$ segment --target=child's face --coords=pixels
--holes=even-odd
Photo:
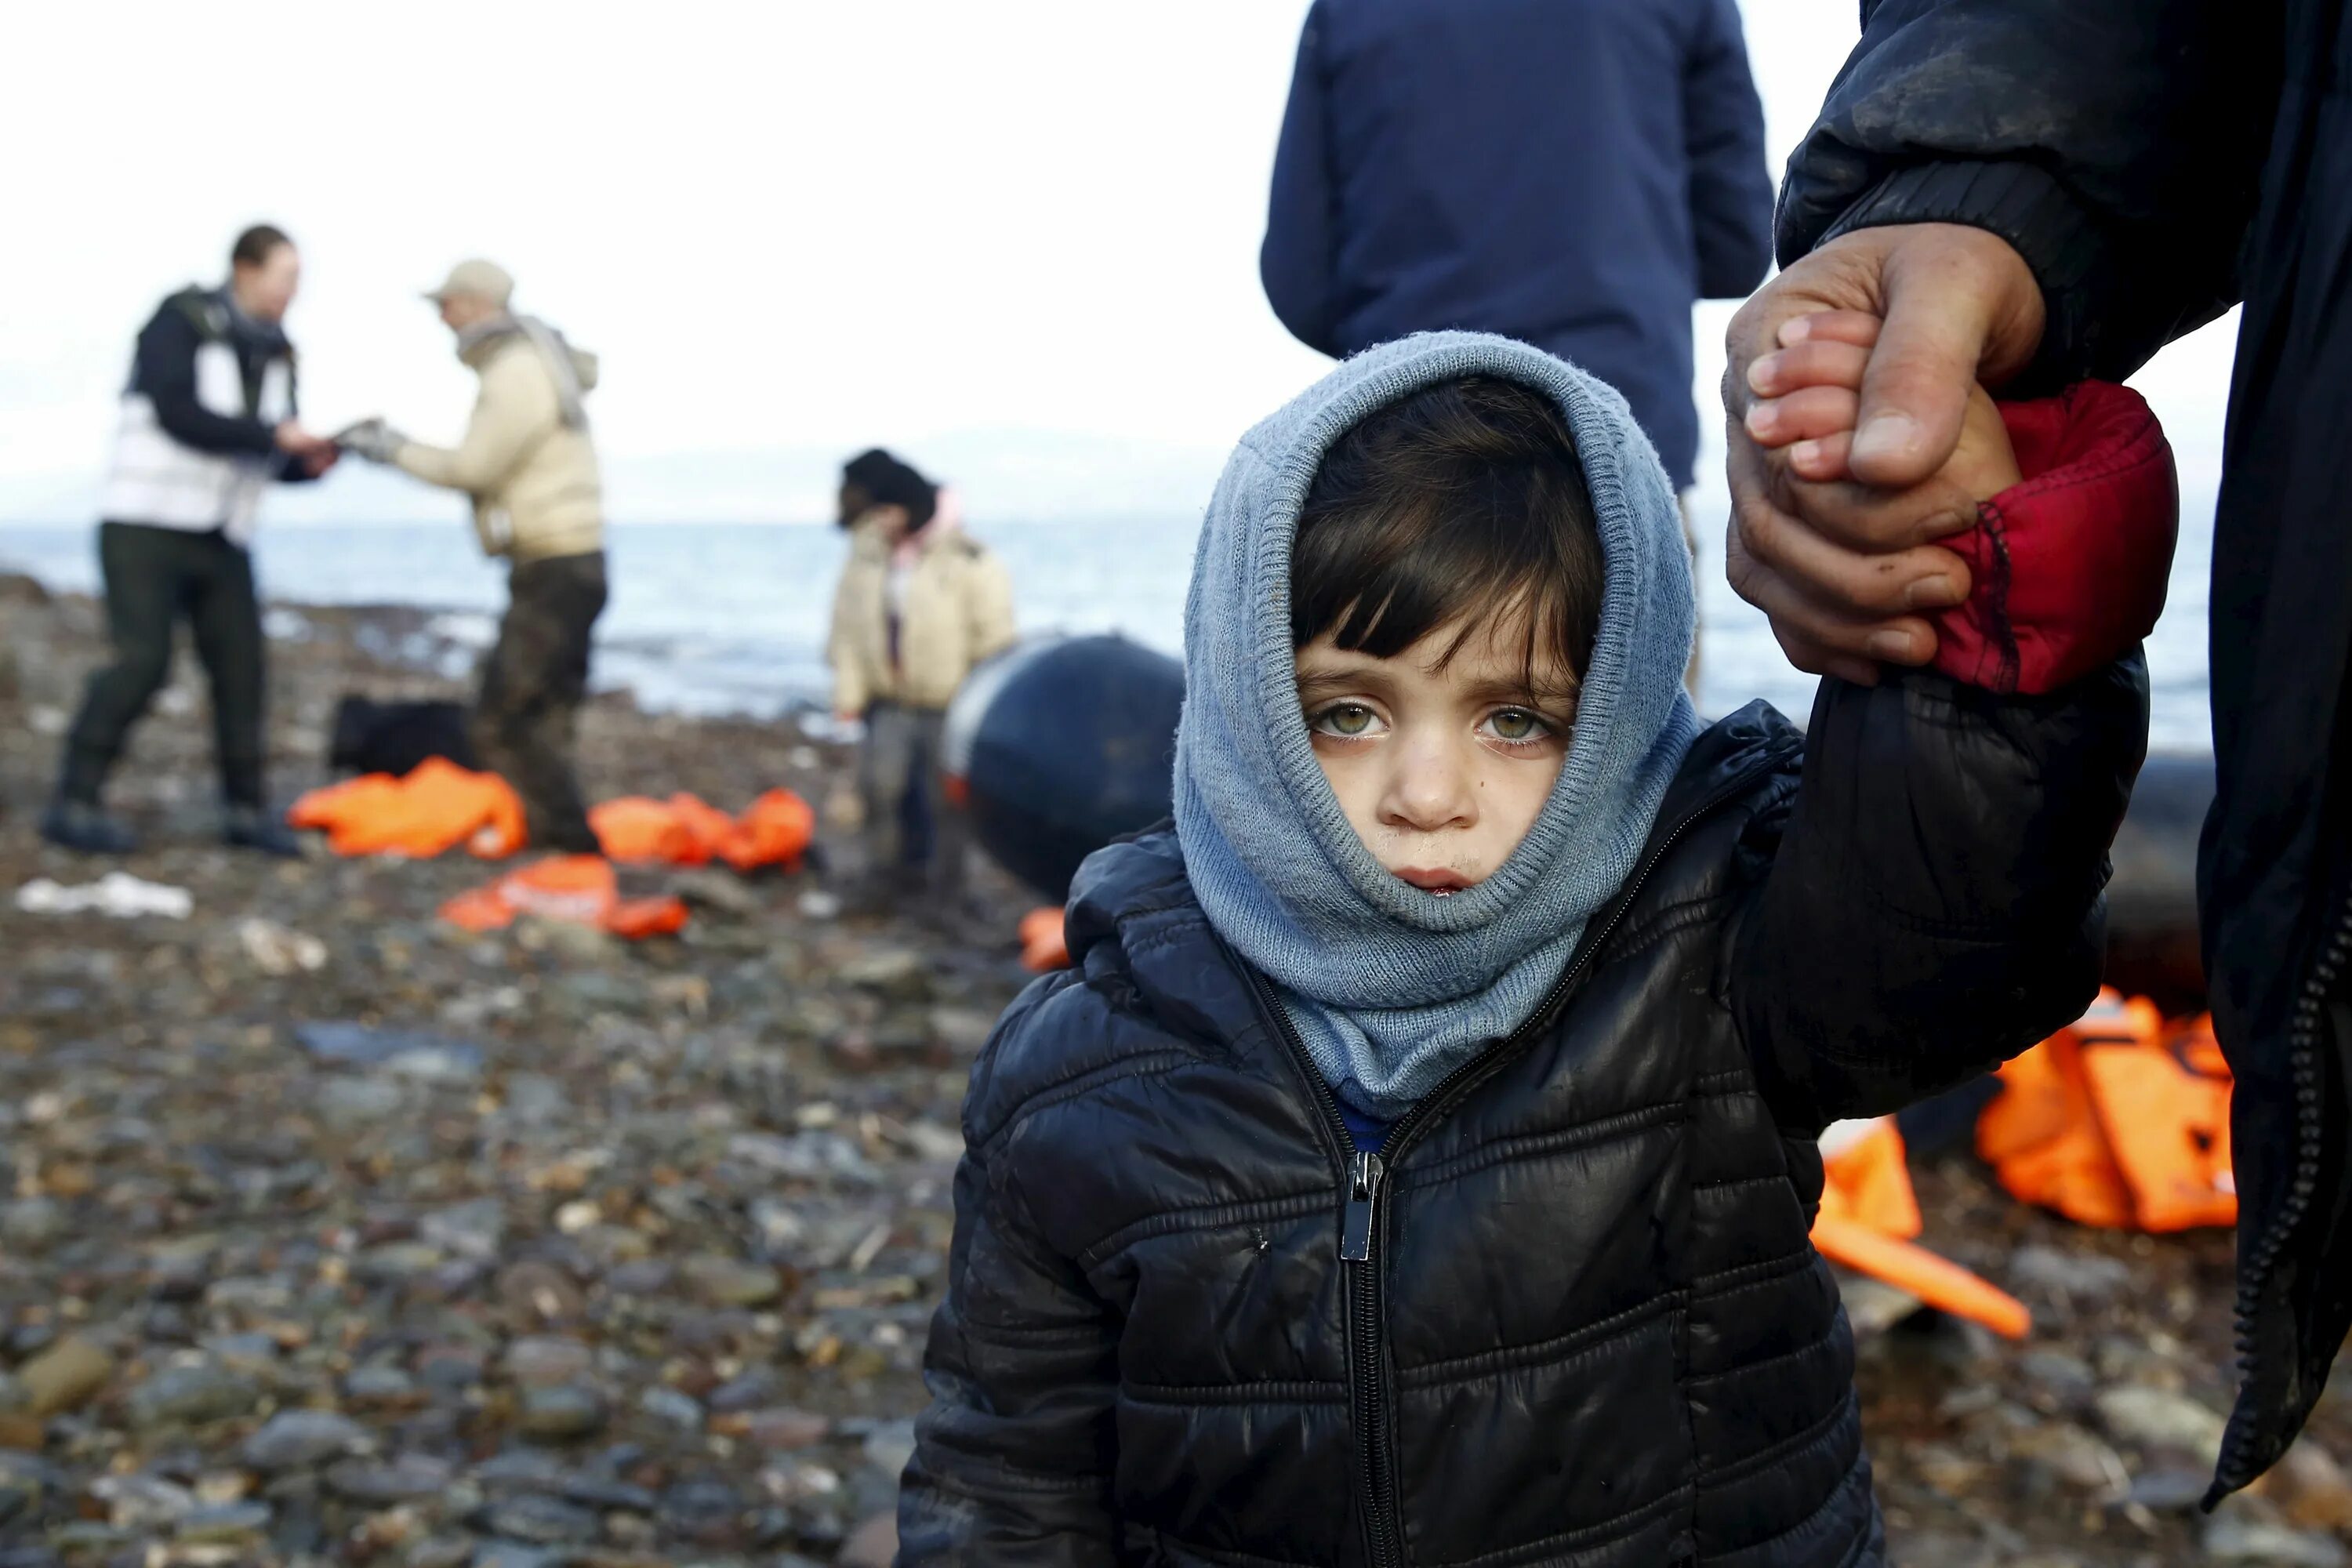
[[[1297,651],[1299,700],[1315,753],[1349,823],[1383,868],[1436,897],[1481,883],[1504,863],[1539,816],[1564,763],[1574,718],[1572,696],[1530,697],[1524,634],[1505,616],[1471,634],[1442,668],[1438,658],[1462,630],[1460,622],[1440,626],[1398,656],[1384,659],[1338,648],[1328,634]],[[1574,672],[1539,657],[1532,681],[1537,692],[1571,693]]]

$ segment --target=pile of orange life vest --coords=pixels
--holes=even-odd
[[[744,874],[769,866],[796,869],[814,837],[814,812],[800,795],[774,788],[733,816],[682,792],[666,801],[635,795],[602,803],[588,815],[604,856],[552,856],[447,902],[442,915],[470,931],[502,929],[522,912],[571,920],[633,938],[676,932],[687,921],[687,907],[676,898],[620,899],[612,860],[694,868],[719,861]],[[502,779],[435,758],[403,777],[369,774],[305,794],[287,814],[291,826],[328,833],[331,850],[341,856],[394,855],[429,859],[461,845],[481,858],[503,859],[525,848],[527,837],[520,800]]]
[[[389,854],[428,859],[462,845],[482,858],[504,858],[528,847],[520,802],[504,780],[435,758],[403,777],[373,773],[307,793],[289,810],[288,822],[298,829],[325,831],[332,852],[346,857]],[[604,854],[616,860],[695,867],[719,861],[746,872],[768,866],[795,868],[814,838],[814,813],[802,796],[779,788],[763,794],[739,816],[730,816],[683,792],[665,801],[628,795],[592,807],[589,819]]]
[[[2105,990],[2084,1017],[2000,1068],[2000,1094],[1981,1112],[1977,1128],[1977,1150],[2011,1195],[2088,1226],[2158,1232],[2235,1225],[2238,1201],[2231,1164],[2229,1115],[2231,1078],[2212,1035],[2210,1016],[2170,1025],[2150,1002]]]

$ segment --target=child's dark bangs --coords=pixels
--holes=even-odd
[[[1480,377],[1435,386],[1375,415],[1334,444],[1303,507],[1292,557],[1292,631],[1298,647],[1328,633],[1337,646],[1376,658],[1395,658],[1449,623],[1459,628],[1438,657],[1441,666],[1457,656],[1469,637],[1488,634],[1522,639],[1526,685],[1547,661],[1581,677],[1597,631],[1604,573],[1591,503],[1566,422],[1547,398],[1511,384]]]

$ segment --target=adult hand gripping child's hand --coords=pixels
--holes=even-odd
[[[1752,405],[1746,422],[1748,435],[1763,448],[1786,450],[1790,468],[1805,481],[1825,484],[1853,480],[1849,465],[1864,376],[1883,323],[1868,312],[1838,310],[1794,318],[1780,328],[1779,350],[1757,360],[1749,370],[1749,387],[1765,400]],[[1925,483],[1947,483],[1979,502],[2020,483],[2021,477],[2006,427],[1989,393],[1979,384],[1970,390],[1958,443],[1945,467]]]
[[[2044,692],[2118,656],[2150,630],[2164,601],[2179,510],[2169,452],[2146,403],[2126,388],[2084,382],[2051,399],[1997,405],[1980,384],[1970,387],[1958,443],[1941,468],[1923,483],[1976,502],[1976,525],[1940,535],[1937,548],[1968,576],[1969,593],[1959,605],[1929,614],[1934,668],[1958,679],[1999,691]],[[1778,348],[1751,365],[1748,384],[1763,398],[1749,409],[1745,432],[1759,449],[1778,450],[1789,471],[1808,486],[1867,489],[1853,479],[1850,462],[1865,372],[1879,343],[1883,324],[1870,312],[1832,310],[1790,320],[1780,325]]]

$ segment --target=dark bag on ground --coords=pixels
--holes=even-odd
[[[449,700],[377,702],[358,695],[344,696],[336,709],[329,766],[350,773],[404,775],[431,757],[440,757],[467,769],[478,769],[479,762],[467,735],[465,706]]]

